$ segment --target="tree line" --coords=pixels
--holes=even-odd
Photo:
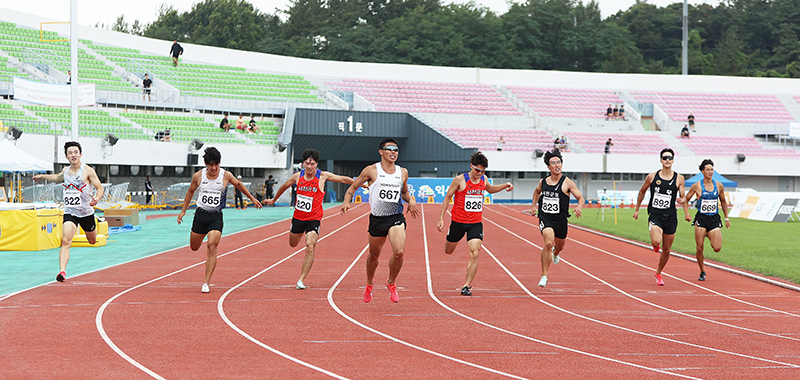
[[[441,0],[292,0],[287,10],[264,13],[245,0],[203,0],[194,4],[191,10],[180,13],[171,6],[161,5],[156,21],[144,25],[137,20],[130,24],[122,14],[109,29],[152,38],[297,57],[327,60],[443,66],[623,73],[677,74],[681,72],[682,20],[682,2],[661,7],[639,0],[629,8],[603,19],[596,1],[558,0],[530,0],[510,3],[507,13],[498,14],[476,3],[444,5]],[[689,7],[688,69],[690,74],[800,78],[800,8],[795,0],[723,0],[717,7],[706,4]]]

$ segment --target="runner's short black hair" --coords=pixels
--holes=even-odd
[[[674,158],[675,154],[674,151],[670,148],[665,148],[663,149],[662,149],[659,155],[660,158],[664,156],[662,155],[666,152],[668,152],[672,154]]]
[[[383,149],[386,144],[388,143],[392,143],[399,147],[399,145],[396,140],[395,140],[391,138],[386,138],[380,142],[380,144],[379,149]]]
[[[547,151],[544,156],[544,161],[547,166],[551,165],[550,164],[550,159],[554,157],[558,157],[562,162],[563,164],[563,158],[559,149],[555,148],[551,151]]]
[[[308,149],[303,152],[302,156],[302,160],[303,162],[309,158],[309,157],[313,159],[315,162],[319,163],[320,152],[315,149]]]
[[[471,155],[471,157],[470,161],[472,165],[480,165],[484,167],[484,168],[488,168],[488,160],[482,152],[478,151]]]
[[[218,164],[220,163],[221,159],[221,153],[214,147],[209,147],[207,148],[206,148],[204,156],[203,156],[205,164],[209,165]]]
[[[70,141],[65,143],[64,148],[65,156],[67,153],[68,148],[72,147],[76,147],[79,149],[79,153],[82,153],[82,149],[81,144],[75,141]]]
[[[703,171],[705,166],[707,165],[711,165],[713,168],[714,164],[713,161],[710,159],[704,159],[699,166],[700,171]]]

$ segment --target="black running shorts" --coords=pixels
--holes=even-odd
[[[672,213],[670,214],[650,214],[648,218],[649,224],[656,226],[662,229],[662,233],[666,235],[674,235],[677,229],[678,222],[677,219],[677,214]]]
[[[705,215],[700,213],[696,213],[694,218],[693,225],[696,227],[704,228],[708,232],[718,228],[722,227],[721,219],[719,214],[709,215]]]
[[[223,228],[223,216],[222,212],[208,212],[198,208],[195,213],[192,228],[192,232],[199,234],[204,235],[213,230],[216,230],[222,232]]]
[[[539,227],[541,232],[546,228],[553,228],[555,237],[559,239],[566,239],[568,230],[568,223],[566,218],[554,218],[543,216],[540,212],[539,217],[540,222]]]
[[[467,241],[478,239],[482,240],[483,236],[483,227],[481,222],[468,224],[451,221],[446,240],[453,243],[459,242],[466,233]]]
[[[93,214],[85,217],[79,217],[69,214],[63,214],[63,222],[65,223],[70,222],[77,226],[79,226],[86,232],[93,232],[96,228],[95,218]]]
[[[295,234],[299,234],[306,233],[313,231],[318,235],[320,234],[320,220],[303,221],[292,217],[291,233]]]
[[[386,237],[390,228],[397,226],[402,225],[405,230],[406,226],[406,222],[403,214],[398,214],[387,216],[375,216],[370,213],[369,219],[370,221],[368,231],[371,237]]]

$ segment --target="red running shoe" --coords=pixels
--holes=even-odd
[[[656,253],[659,253],[660,251],[660,245],[656,245],[658,246],[654,246],[653,248]]]
[[[396,285],[392,284],[391,285],[387,283],[387,287],[390,293],[390,300],[395,303],[399,302],[399,294],[398,296]]]
[[[65,272],[63,271],[62,271],[57,275],[56,280],[59,282],[64,282],[66,278]]]
[[[365,292],[363,298],[363,299],[365,303],[369,303],[371,301],[372,297],[372,292],[373,286],[369,285],[371,286],[366,286]]]
[[[664,286],[664,282],[661,275],[659,274],[654,274],[655,277],[657,282],[657,285],[662,286]]]

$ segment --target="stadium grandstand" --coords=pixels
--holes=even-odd
[[[800,91],[796,79],[590,73],[441,67],[325,61],[286,57],[183,43],[185,52],[176,68],[167,53],[172,42],[79,26],[77,83],[94,85],[94,104],[80,108],[78,139],[84,147],[84,161],[96,168],[102,180],[114,184],[127,183],[134,202],[143,203],[143,177],[150,174],[160,190],[189,180],[204,146],[215,146],[222,152],[224,166],[258,189],[268,174],[280,181],[288,177],[304,149],[315,148],[322,153],[321,169],[356,176],[365,163],[377,160],[377,144],[384,136],[399,139],[402,153],[399,162],[414,177],[449,177],[467,170],[467,158],[476,148],[485,152],[490,162],[488,176],[513,181],[514,192],[495,194],[495,200],[529,201],[536,183],[546,171],[540,153],[553,148],[555,138],[566,138],[565,169],[589,198],[603,187],[637,190],[644,175],[658,168],[658,152],[666,146],[676,150],[676,171],[692,176],[703,159],[712,158],[718,171],[741,186],[762,191],[800,191],[800,150],[790,132],[790,122],[800,122]],[[55,30],[37,16],[3,9],[0,20],[0,121],[7,137],[11,128],[23,132],[15,141],[17,147],[60,168],[67,163],[59,147],[71,139],[70,109],[18,99],[16,80],[65,86],[70,66],[69,42],[48,40],[68,39],[68,30]],[[238,116],[257,121],[258,133],[235,128]],[[696,130],[687,139],[679,135],[690,113],[696,117]],[[151,99],[143,98],[142,81],[146,73],[153,81]],[[608,107],[624,106],[626,118],[606,116]],[[226,113],[233,129],[226,133],[218,126]],[[159,132],[170,130],[170,141],[156,139]],[[605,155],[605,143],[610,137],[614,144]],[[341,200],[343,187],[331,183]],[[500,137],[505,143],[502,150],[497,149]]]

